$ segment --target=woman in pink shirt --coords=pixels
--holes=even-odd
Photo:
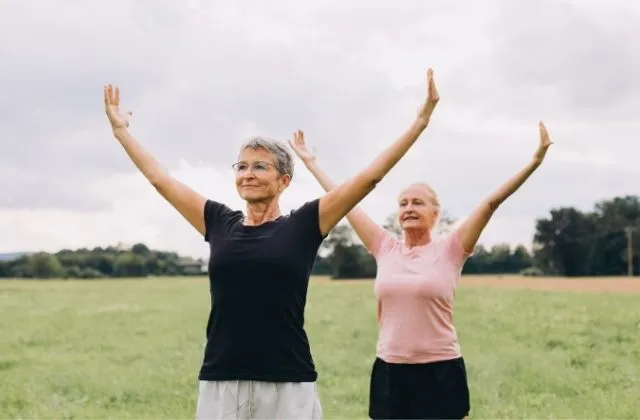
[[[434,239],[432,232],[440,213],[440,205],[437,195],[426,183],[416,183],[405,188],[398,197],[399,221],[404,236],[399,240],[377,224],[360,209],[355,208],[346,217],[366,247],[377,260],[377,274],[374,288],[378,303],[379,335],[376,356],[371,375],[369,413],[372,419],[387,419],[432,418],[461,419],[466,417],[471,409],[465,367],[452,318],[453,299],[465,260],[472,252],[481,233],[498,207],[521,186],[541,164],[551,143],[545,125],[541,121],[539,125],[540,140],[538,148],[530,162],[520,171],[480,204],[462,224],[446,237]],[[302,132],[297,132],[290,144],[326,192],[336,186],[316,163],[313,155],[307,150]]]

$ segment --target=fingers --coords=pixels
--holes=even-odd
[[[120,94],[119,88],[117,85],[114,89],[113,85],[109,84],[104,86],[104,97],[105,105],[119,106]]]
[[[539,129],[541,137],[545,138],[548,137],[548,132],[546,128],[546,127],[542,121],[539,121]]]
[[[439,96],[435,83],[433,73],[433,71],[430,67],[427,72],[428,82],[428,92],[429,98],[435,102],[439,101]]]
[[[103,89],[104,93],[104,99],[105,107],[108,107],[110,104],[110,94],[107,86],[105,85]]]
[[[549,145],[554,143],[550,141],[550,137],[547,129],[545,125],[542,121],[539,121],[540,140],[543,145]]]

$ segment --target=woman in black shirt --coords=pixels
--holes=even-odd
[[[293,174],[293,158],[283,144],[262,138],[254,138],[241,147],[238,159],[234,166],[237,191],[246,204],[246,213],[232,210],[224,204],[204,197],[171,176],[128,132],[130,115],[119,112],[119,88],[109,85],[104,88],[105,109],[115,137],[136,166],[153,186],[208,242],[210,249],[209,272],[212,304],[206,330],[207,340],[202,366],[199,374],[200,388],[196,413],[196,418],[222,418],[230,415],[241,418],[322,418],[322,412],[315,384],[317,376],[304,326],[304,313],[308,283],[320,244],[332,228],[375,187],[408,150],[428,125],[432,113],[439,99],[430,68],[428,74],[428,95],[411,126],[394,142],[379,154],[371,164],[339,187],[287,214],[282,214],[279,205],[280,194],[290,185]]]

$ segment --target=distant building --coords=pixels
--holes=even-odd
[[[182,274],[187,275],[204,275],[207,271],[208,262],[202,259],[194,259],[190,257],[181,257],[178,261],[178,265]]]

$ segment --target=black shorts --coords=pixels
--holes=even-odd
[[[464,360],[460,357],[456,359],[422,364],[402,364],[388,363],[379,358],[375,360],[372,371],[370,385],[369,418],[374,419],[461,419],[468,415],[470,410],[470,399]]]

